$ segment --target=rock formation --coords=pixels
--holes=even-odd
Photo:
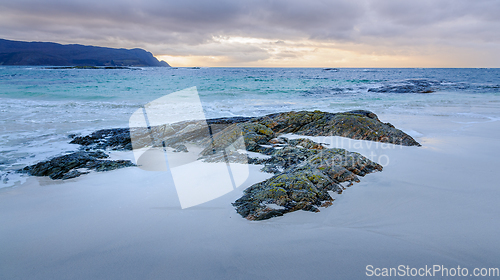
[[[77,177],[88,172],[87,170],[105,171],[134,165],[129,161],[116,161],[104,160],[108,155],[101,150],[128,150],[152,146],[173,148],[175,152],[189,152],[185,144],[195,144],[204,148],[199,155],[199,160],[207,162],[240,162],[263,165],[262,171],[274,174],[271,178],[251,186],[244,191],[244,195],[233,203],[240,215],[250,220],[260,220],[267,219],[297,210],[303,210],[317,212],[321,206],[325,207],[331,205],[333,192],[339,194],[346,188],[370,172],[382,171],[382,166],[368,159],[360,154],[337,148],[328,148],[307,138],[290,139],[280,136],[287,133],[309,136],[337,136],[409,146],[421,146],[413,138],[389,123],[382,123],[375,114],[368,111],[359,110],[341,113],[329,113],[318,111],[311,112],[307,111],[278,113],[256,118],[248,118],[242,117],[187,121],[148,128],[121,128],[100,130],[85,136],[74,136],[70,143],[82,145],[81,151],[65,155],[24,168],[20,171],[36,176],[48,176],[53,179],[65,179]],[[264,154],[268,158],[249,158],[239,149]],[[130,138],[131,132],[134,136],[134,142]]]

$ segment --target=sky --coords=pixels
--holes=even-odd
[[[84,0],[0,0],[0,38],[24,41],[46,41],[67,44],[79,44],[121,48],[143,48],[153,53],[158,59],[166,61],[173,66],[228,67],[500,67],[500,0],[420,0],[416,1],[394,0],[333,0],[329,1],[307,0],[179,0],[175,1],[165,0]]]

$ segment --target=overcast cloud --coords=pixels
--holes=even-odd
[[[497,53],[500,45],[500,0],[427,0],[409,1],[377,0],[322,1],[308,0],[267,1],[263,0],[235,1],[218,0],[148,1],[118,1],[24,0],[8,1],[0,0],[0,38],[16,40],[89,44],[103,46],[146,49],[158,56],[164,55],[172,57],[210,57],[215,65],[227,65],[256,66],[260,62],[282,65],[296,61],[307,67],[307,59],[314,60],[314,54],[330,57],[336,56],[331,62],[346,62],[339,53],[350,57],[350,61],[368,59],[390,62],[406,58],[439,59],[444,66],[471,66],[500,67],[500,59]]]

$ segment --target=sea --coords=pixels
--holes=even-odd
[[[85,135],[99,129],[127,127],[132,114],[147,103],[169,94],[189,88],[196,87],[206,117],[261,116],[266,114],[296,110],[318,110],[330,112],[338,112],[361,109],[371,111],[379,115],[401,116],[418,118],[425,115],[453,117],[469,123],[500,121],[500,69],[477,68],[457,69],[409,68],[397,69],[383,68],[197,68],[153,67],[149,68],[107,69],[60,69],[51,67],[0,66],[0,188],[14,187],[26,181],[26,176],[15,171],[48,158],[78,150],[78,145],[69,144],[71,135]],[[405,131],[418,138],[418,131]],[[187,107],[191,104],[178,104]]]

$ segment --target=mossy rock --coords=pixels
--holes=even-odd
[[[269,159],[260,162],[275,170],[281,169],[283,171],[264,181],[253,185],[244,191],[244,195],[233,203],[238,213],[249,220],[261,220],[282,215],[286,213],[301,210],[318,212],[321,205],[328,206],[333,200],[328,191],[341,193],[343,189],[340,183],[347,182],[351,183],[360,181],[358,176],[363,176],[371,172],[382,170],[382,166],[364,157],[358,153],[349,152],[343,149],[308,149],[289,146],[275,151]],[[283,207],[280,209],[273,209],[268,207],[269,203]]]
[[[273,138],[275,135],[273,131],[264,125],[256,123],[241,123],[232,125],[212,136],[212,139],[205,140],[208,145],[199,155],[206,156],[225,150],[230,147],[234,150],[241,149],[251,151],[258,152],[263,148],[259,145],[268,144],[269,140]],[[245,142],[238,141],[242,136],[244,141]]]
[[[353,139],[374,141],[409,146],[420,146],[420,144],[407,134],[388,123],[381,122],[375,114],[369,111],[357,110],[343,113],[330,113],[318,111],[310,112],[311,111],[288,112],[268,115],[260,118],[256,118],[251,121],[262,124],[270,128],[276,133],[292,133],[301,135],[316,136],[341,136]]]

